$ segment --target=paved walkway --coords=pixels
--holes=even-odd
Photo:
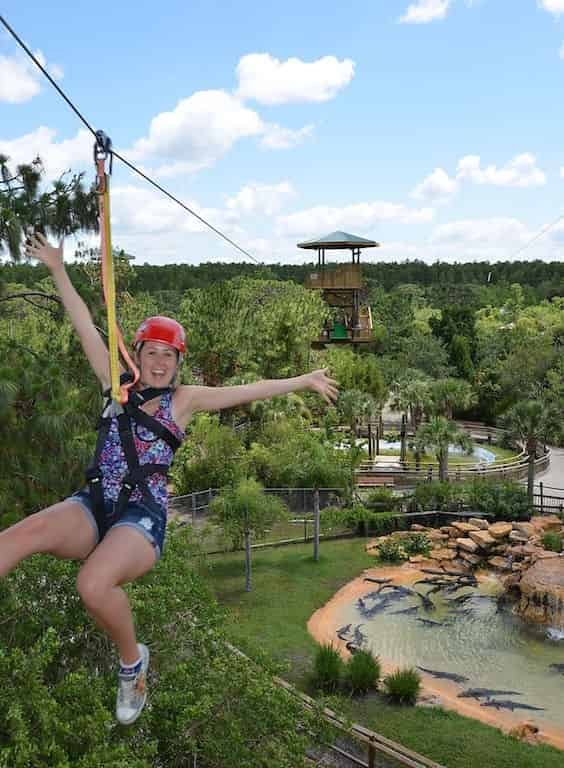
[[[551,459],[549,467],[546,471],[536,475],[535,480],[535,484],[542,480],[544,486],[548,486],[564,490],[564,448],[551,447]]]

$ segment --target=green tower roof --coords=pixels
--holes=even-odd
[[[298,247],[306,249],[341,249],[378,247],[380,244],[375,241],[367,239],[341,231],[336,231],[317,239],[298,243]]]

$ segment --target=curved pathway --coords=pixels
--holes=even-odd
[[[549,468],[542,473],[538,473],[535,478],[535,484],[542,480],[544,486],[560,489],[564,490],[564,448],[550,446],[551,454]],[[526,478],[524,482],[526,483]]]

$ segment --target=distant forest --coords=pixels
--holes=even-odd
[[[490,264],[486,262],[428,264],[417,260],[403,263],[361,264],[367,289],[379,287],[387,291],[406,284],[416,284],[426,289],[427,298],[435,307],[454,302],[462,302],[475,308],[489,304],[499,304],[511,284],[519,283],[522,287],[526,304],[534,304],[541,300],[564,295],[564,262],[522,261]],[[308,273],[316,269],[315,264],[286,265],[278,264],[258,265],[246,263],[205,263],[198,265],[183,264],[161,265],[138,264],[132,261],[133,273],[129,276],[128,289],[132,294],[143,292],[153,293],[166,291],[179,292],[195,288],[206,288],[218,283],[238,276],[267,279],[290,280],[303,284]],[[48,274],[43,265],[11,264],[0,265],[0,283],[17,283],[31,286]],[[79,283],[81,267],[69,265],[69,273],[77,272],[76,277]]]

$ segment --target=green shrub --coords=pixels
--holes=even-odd
[[[408,556],[421,554],[427,556],[429,555],[431,548],[431,544],[426,534],[424,533],[411,533],[402,540],[402,545],[405,552]]]
[[[399,541],[389,539],[381,543],[378,549],[378,557],[382,562],[399,563],[407,559],[405,552]]]
[[[386,694],[391,701],[398,704],[402,704],[415,705],[421,686],[421,677],[415,668],[405,668],[399,669],[385,677],[383,683]]]
[[[336,691],[343,677],[344,663],[337,649],[331,643],[318,646],[314,661],[314,665],[312,678],[312,682],[315,688],[328,692]]]
[[[508,521],[529,519],[532,509],[528,499],[526,487],[516,482],[508,481],[477,480],[471,483],[465,483],[461,488],[465,502],[474,510],[489,514],[496,520],[504,520]]]
[[[381,672],[379,658],[374,656],[370,651],[361,649],[351,655],[346,666],[346,678],[347,684],[353,694],[366,693],[369,689],[377,687]]]
[[[396,495],[391,489],[382,487],[371,490],[366,499],[365,504],[368,508],[372,508],[390,510],[396,509],[399,505],[401,501],[401,497]]]
[[[545,532],[542,536],[542,544],[545,550],[561,553],[564,548],[564,538],[561,533],[551,532]]]
[[[372,513],[367,520],[368,532],[378,536],[387,534],[393,532],[397,526],[397,518],[394,517],[392,512],[381,512],[379,513]]]
[[[149,703],[135,728],[120,728],[114,716],[117,654],[88,616],[75,590],[78,564],[43,556],[30,557],[0,583],[0,766],[7,768],[111,768],[154,768],[158,766],[190,767],[196,752],[202,765],[220,765],[224,768],[258,768],[264,765],[264,754],[279,756],[278,766],[302,765],[312,729],[318,733],[322,723],[276,687],[267,671],[230,651],[225,643],[225,615],[198,574],[199,556],[192,542],[189,526],[168,534],[163,558],[147,576],[125,587],[132,603],[140,639],[148,643],[153,656],[149,679]],[[197,728],[184,727],[197,722]]]
[[[460,486],[448,482],[433,481],[429,482],[422,482],[417,485],[411,497],[415,507],[443,509],[451,502],[456,501],[462,497],[462,492]]]

